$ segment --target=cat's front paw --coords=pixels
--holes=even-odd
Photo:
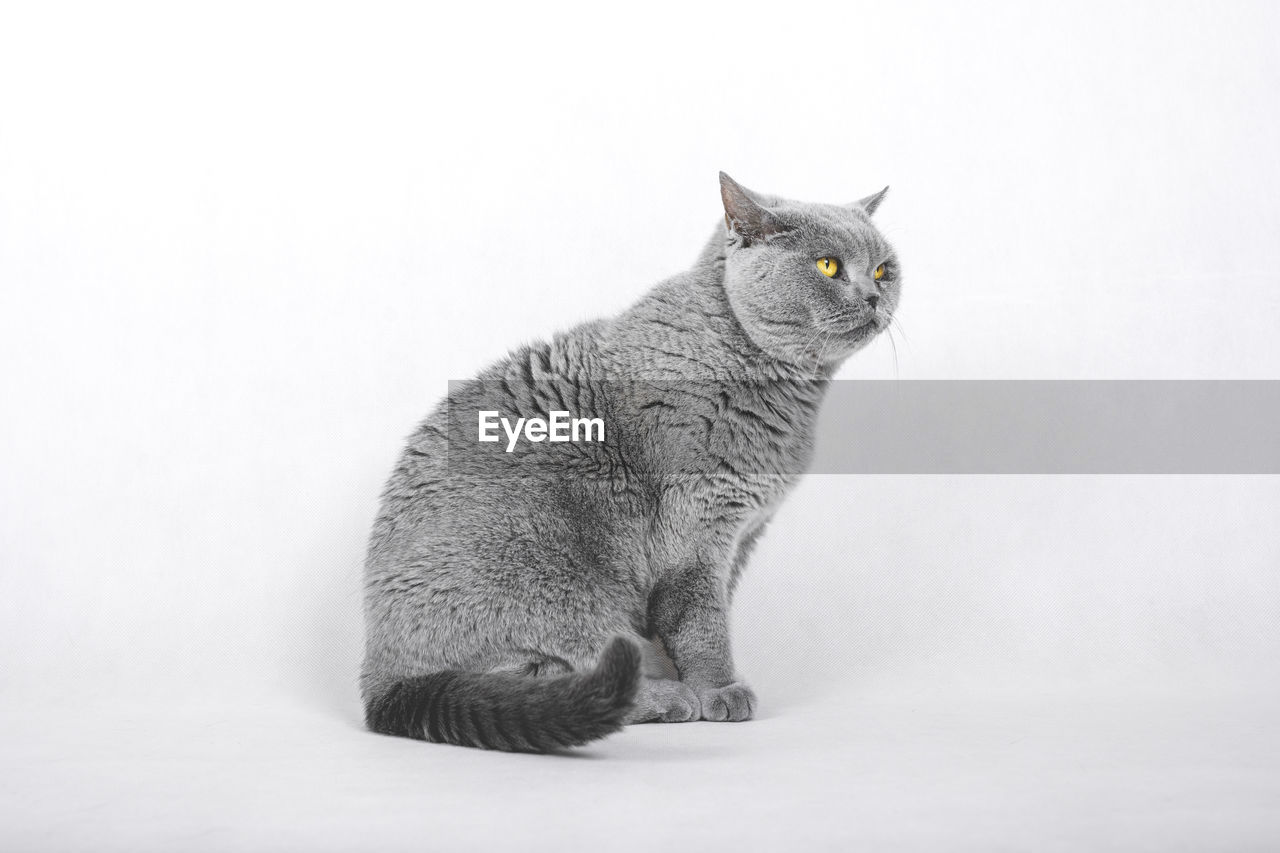
[[[744,721],[752,718],[757,702],[755,694],[744,682],[734,682],[723,687],[713,688],[705,688],[697,691],[701,706],[701,719],[711,721]]]
[[[645,678],[641,683],[634,706],[626,719],[627,724],[646,722],[683,722],[697,720],[699,715],[699,698],[692,689],[679,681]]]

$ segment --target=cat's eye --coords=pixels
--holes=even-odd
[[[878,281],[882,279],[886,273],[886,269],[885,264],[882,263],[875,269],[873,275],[875,280]]]
[[[816,266],[821,273],[829,278],[834,277],[839,273],[839,261],[829,257],[824,257],[816,260]]]

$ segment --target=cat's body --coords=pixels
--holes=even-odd
[[[388,485],[372,537],[366,571],[367,652],[362,682],[369,725],[376,731],[491,748],[540,751],[575,745],[608,733],[625,722],[748,719],[756,699],[736,677],[726,619],[734,584],[758,536],[810,457],[813,427],[827,380],[842,359],[886,325],[897,300],[896,261],[890,289],[862,278],[805,280],[794,257],[819,251],[863,266],[890,263],[892,252],[870,225],[869,214],[884,193],[850,207],[798,205],[749,193],[723,177],[727,218],[691,270],[665,281],[619,317],[580,325],[550,341],[520,348],[470,382],[459,384],[413,435]],[[524,445],[511,452],[475,441],[475,414],[486,409],[511,417],[543,417],[555,409],[600,417],[608,427],[604,442]]]

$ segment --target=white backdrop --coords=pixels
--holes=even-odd
[[[842,374],[862,378],[1280,378],[1280,76],[1275,4],[857,4],[441,9],[409,6],[7,7],[0,14],[0,659],[7,745],[0,844],[11,849],[225,847],[324,849],[496,843],[505,829],[481,826],[498,777],[515,780],[503,807],[525,846],[592,841],[595,829],[648,812],[670,819],[631,840],[812,841],[1050,848],[1192,839],[1236,849],[1280,841],[1278,743],[1269,725],[1280,640],[1278,478],[809,478],[780,514],[745,581],[735,619],[740,666],[761,693],[765,718],[749,725],[633,729],[592,749],[595,765],[482,754],[374,738],[358,731],[359,563],[380,487],[404,436],[446,389],[520,342],[625,307],[655,281],[690,264],[719,216],[718,169],[751,187],[807,200],[848,201],[891,184],[878,219],[904,260],[903,342],[878,341]],[[588,800],[599,820],[556,804],[559,794]],[[520,799],[535,782],[552,800]]]

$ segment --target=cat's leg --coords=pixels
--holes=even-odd
[[[493,673],[544,677],[568,674],[574,671],[573,667],[567,662],[558,658],[522,653],[513,654],[509,659],[500,660],[489,667],[487,671]]]
[[[679,681],[646,677],[641,680],[635,706],[625,719],[626,724],[653,722],[685,722],[699,719],[701,707],[697,694],[687,685]]]
[[[599,643],[607,642],[612,636],[624,635],[641,649],[643,675],[633,708],[624,719],[625,724],[653,722],[685,722],[700,719],[701,702],[692,688],[676,679],[676,673],[665,651],[649,639],[628,631],[607,631],[600,634]],[[494,670],[529,675],[557,675],[577,669],[589,670],[599,655],[596,642],[568,645],[561,639],[555,646],[559,656],[543,654],[531,661],[527,655],[519,655]]]
[[[657,586],[652,596],[649,609],[650,617],[680,675],[680,680],[694,691],[699,700],[701,719],[715,721],[743,721],[753,717],[757,701],[751,689],[737,678],[733,663],[727,622],[728,592],[726,582],[716,573],[700,566]]]

